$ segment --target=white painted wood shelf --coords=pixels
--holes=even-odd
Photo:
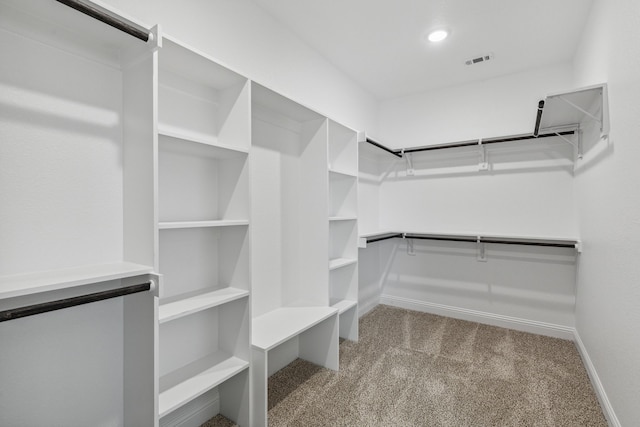
[[[232,287],[228,287],[212,291],[195,293],[188,296],[182,296],[173,298],[166,302],[161,303],[159,310],[159,324],[173,320],[236,300],[241,298],[245,298],[249,296],[249,291]]]
[[[356,307],[357,305],[357,301],[353,300],[349,300],[345,299],[346,300],[341,300],[333,302],[330,307],[337,309],[339,314],[341,314],[352,308]]]
[[[349,258],[338,258],[334,259],[329,260],[329,270],[333,270],[357,263],[357,259]]]
[[[249,149],[244,147],[240,147],[219,143],[217,138],[204,136],[182,130],[173,130],[165,128],[160,125],[158,134],[162,141],[166,142],[166,144],[162,144],[162,148],[170,149],[179,147],[180,152],[186,154],[207,156],[221,159],[238,157],[248,154]]]
[[[355,216],[333,216],[329,217],[329,221],[350,221],[357,220],[357,216],[353,215]]]
[[[357,173],[352,172],[344,170],[342,170],[334,168],[328,168],[329,172],[332,173],[339,175],[340,175],[351,178],[357,178]]]
[[[126,262],[119,262],[85,266],[33,273],[0,277],[0,298],[9,298],[62,289],[137,276],[152,273],[154,267]]]
[[[281,307],[257,317],[252,320],[252,345],[257,348],[263,351],[268,351],[336,314],[337,310],[331,307]]]
[[[163,229],[176,229],[195,228],[218,227],[245,226],[249,225],[249,220],[239,220],[219,220],[197,221],[166,221],[158,223],[158,228],[162,230]]]
[[[249,362],[220,351],[194,362],[182,368],[163,376],[160,378],[159,415],[161,417],[196,398],[249,367]]]

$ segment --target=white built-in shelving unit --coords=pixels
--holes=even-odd
[[[9,67],[0,67],[1,100],[0,197],[7,201],[0,210],[0,311],[36,303],[152,281],[151,291],[0,323],[0,332],[7,349],[0,356],[0,383],[11,387],[9,398],[0,399],[0,425],[101,425],[106,418],[115,425],[150,426],[184,425],[220,413],[242,426],[267,426],[267,377],[299,357],[337,371],[339,337],[357,340],[357,216],[358,137],[355,131],[241,76],[207,55],[153,29],[149,30],[97,4],[94,10],[124,24],[144,39],[151,32],[147,43],[57,2],[0,0],[0,52]]]
[[[329,195],[329,294],[331,306],[339,311],[339,336],[351,340],[358,340],[358,276],[357,259],[358,225],[357,221],[358,147],[358,133],[333,121],[329,121],[328,149]]]
[[[57,2],[3,0],[0,4],[0,105],[0,200],[0,311],[100,292],[156,280],[154,273],[154,224],[153,99],[154,43],[141,41]],[[155,399],[154,380],[154,341],[156,301],[153,290],[0,323],[0,335],[3,349],[0,359],[0,381],[5,391],[0,399],[0,425],[101,425],[107,420],[114,425],[153,425]]]
[[[247,79],[219,65],[204,55],[165,36],[158,60],[158,211],[159,271],[163,276],[158,314],[159,330],[159,393],[158,412],[161,424],[168,424],[163,417],[174,419],[183,406],[206,393],[218,392],[220,412],[241,425],[248,425],[249,411],[250,274],[249,255],[249,178],[250,116],[249,83]]]
[[[329,273],[327,266],[329,223],[327,219],[329,187],[327,176],[327,150],[328,120],[321,115],[256,83],[252,84],[252,160],[251,164],[252,210],[252,310],[253,314],[252,353],[252,426],[267,426],[267,378],[299,356],[330,369],[338,369],[338,310],[330,307],[328,287]]]

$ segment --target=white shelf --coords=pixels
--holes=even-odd
[[[332,168],[328,168],[329,172],[332,173],[348,177],[352,178],[356,178],[358,177],[357,173],[348,172],[348,171],[339,170]]]
[[[339,301],[332,303],[331,307],[337,309],[340,315],[348,310],[357,306],[357,301],[351,300],[339,300]]]
[[[607,84],[600,84],[560,93],[551,94],[546,97],[543,112],[540,123],[540,133],[557,128],[572,126],[579,126],[586,120],[593,119],[599,121],[601,132],[606,135],[609,131],[609,126],[607,102]]]
[[[153,267],[125,262],[94,265],[19,275],[6,276],[0,277],[0,299],[23,296],[43,292],[120,279],[147,274],[153,272]]]
[[[334,259],[329,260],[329,270],[332,270],[344,267],[353,264],[357,263],[357,259],[347,258],[338,258]]]
[[[329,221],[344,221],[357,220],[357,217],[355,216],[331,216],[333,217],[329,217]]]
[[[229,287],[209,292],[199,292],[192,295],[172,298],[172,301],[161,303],[158,316],[160,324],[173,320],[210,308],[224,304],[242,298],[248,297],[249,292],[238,288]]]
[[[177,408],[192,400],[249,367],[249,362],[223,352],[217,352],[207,357],[199,360],[160,378],[159,416],[162,417]]]
[[[218,138],[167,126],[167,125],[158,124],[158,135],[164,138],[166,144],[162,144],[162,148],[186,154],[211,157],[222,159],[230,158],[234,158],[245,155],[249,152],[249,148],[228,145],[219,143]]]
[[[160,222],[158,224],[159,229],[178,229],[193,228],[216,227],[220,227],[243,226],[249,225],[249,220],[211,220],[209,221],[182,221]]]
[[[337,313],[336,308],[326,307],[282,307],[257,317],[252,320],[252,345],[260,350],[267,351],[314,326],[319,323]]]

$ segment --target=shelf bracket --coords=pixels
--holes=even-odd
[[[575,143],[565,136],[559,133],[559,131],[554,131],[553,133],[569,144],[574,147],[577,152],[577,155],[578,159],[582,159],[583,155],[582,150],[582,142],[581,131],[579,127],[577,127],[575,131],[575,133],[577,136],[578,140],[577,144]]]
[[[559,99],[576,109],[587,116],[595,120],[600,124],[600,129],[602,133],[603,129],[603,120],[594,115],[562,96],[558,96],[558,100]]]
[[[483,143],[482,139],[478,139],[478,145],[480,150],[479,157],[479,161],[478,170],[481,171],[485,171],[489,169],[488,158],[487,150],[486,149],[486,145],[483,145]]]
[[[407,255],[411,256],[415,256],[416,255],[414,247],[414,240],[410,238],[405,238],[405,239],[407,243]]]
[[[411,153],[405,153],[405,148],[401,149],[401,156],[405,158],[406,160],[407,165],[407,169],[406,174],[409,176],[413,176],[416,174],[415,173],[412,162],[412,157]]]
[[[487,262],[485,243],[481,241],[481,236],[477,236],[477,261],[483,262]]]

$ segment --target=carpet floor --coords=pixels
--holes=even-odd
[[[360,342],[343,341],[340,345],[340,371],[335,372],[298,359],[269,378],[269,427],[358,426],[437,426],[441,427],[486,426],[608,426],[575,345],[568,341],[381,305],[360,319]],[[201,427],[231,427],[235,425],[219,415]]]

